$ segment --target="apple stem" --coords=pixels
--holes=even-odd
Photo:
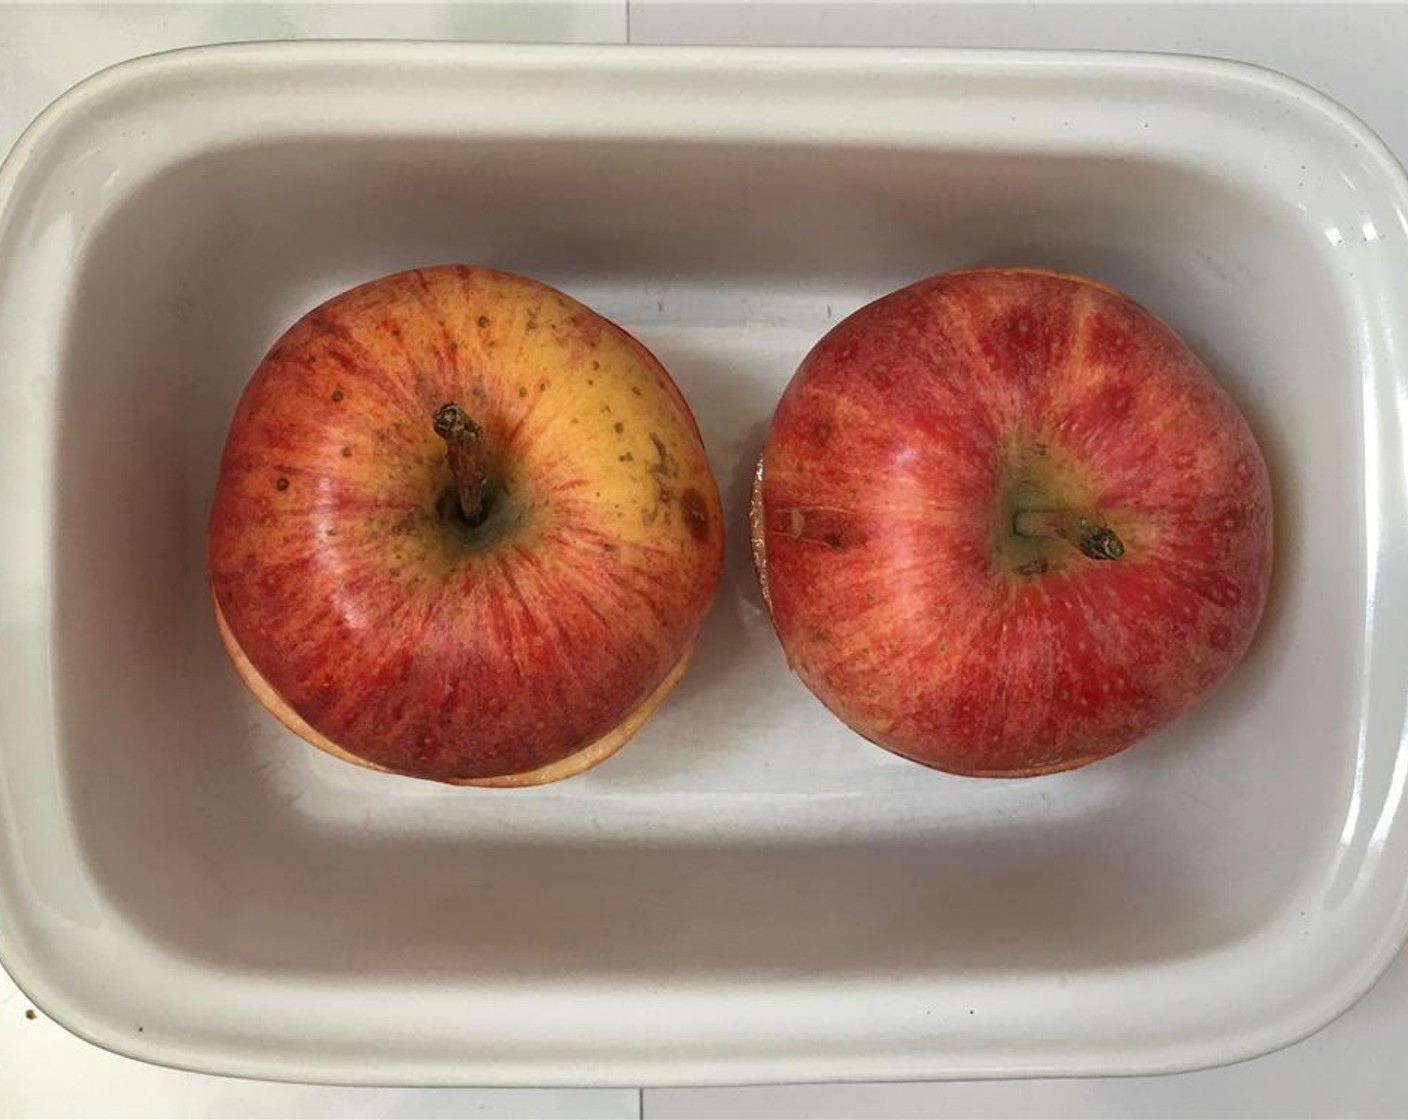
[[[452,402],[443,405],[434,413],[433,424],[435,431],[446,443],[448,460],[455,482],[460,511],[470,527],[481,525],[488,515],[491,493],[490,459],[483,437],[483,429],[470,418],[459,404]]]
[[[1089,558],[1099,560],[1116,560],[1124,556],[1124,544],[1111,527],[1098,524],[1098,520],[1089,515],[1060,510],[1019,510],[1014,514],[1013,529],[1018,536],[1030,538],[1058,538],[1072,545]]]

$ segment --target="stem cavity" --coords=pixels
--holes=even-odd
[[[1119,560],[1124,554],[1124,544],[1112,528],[1100,524],[1090,515],[1063,510],[1018,510],[1013,517],[1013,530],[1018,536],[1030,538],[1058,538],[1078,549],[1086,557],[1096,560]]]
[[[493,484],[490,458],[486,447],[482,428],[472,420],[459,404],[452,402],[442,405],[435,413],[433,419],[434,430],[447,444],[447,458],[454,480],[460,514],[469,527],[480,526],[488,516],[493,495]]]

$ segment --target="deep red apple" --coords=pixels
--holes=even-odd
[[[718,493],[691,410],[659,362],[627,333],[562,293],[524,277],[480,268],[443,267],[399,273],[344,293],[304,316],[273,346],[242,395],[228,435],[209,525],[209,581],[221,634],[243,680],[278,718],[302,738],[346,760],[386,771],[457,784],[528,785],[570,776],[610,756],[639,728],[679,680],[720,577],[723,539]]]
[[[1249,645],[1266,601],[1272,558],[1271,504],[1266,466],[1243,416],[1188,347],[1151,313],[1115,291],[1089,280],[1033,269],[962,271],[927,279],[867,305],[838,325],[807,356],[780,400],[758,468],[752,513],[754,559],[769,613],[793,669],[833,713],[873,742],[930,767],[967,775],[1023,777],[1074,768],[1111,754],[1186,712],[1235,667]]]

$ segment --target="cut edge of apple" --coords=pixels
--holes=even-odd
[[[619,751],[647,722],[682,678],[697,643],[697,634],[655,689],[612,730],[569,756],[532,770],[484,778],[444,780],[442,784],[494,788],[520,788],[542,785],[572,777],[596,766]],[[381,773],[400,773],[349,752],[308,724],[267,681],[249,659],[228,625],[219,601],[212,592],[211,597],[219,635],[241,681],[269,712],[288,730],[311,745],[340,760]]]
[[[1000,780],[1034,778],[1055,775],[1083,768],[1120,753],[1135,744],[1130,743],[1099,753],[1086,755],[1037,766],[1002,769],[969,769],[940,766],[929,761],[911,756],[861,734],[868,741],[899,757],[929,769],[957,777]]]
[[[771,595],[769,586],[765,536],[765,521],[762,498],[765,447],[759,454],[754,469],[749,501],[749,522],[750,550],[755,574],[764,605],[770,617],[772,613]]]
[[[642,728],[680,681],[692,656],[698,637],[692,639],[683,653],[652,692],[615,727],[605,735],[563,759],[534,770],[489,778],[454,780],[449,785],[497,788],[518,788],[545,784],[574,776],[594,767],[616,753]]]

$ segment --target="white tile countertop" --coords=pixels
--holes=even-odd
[[[508,3],[0,4],[0,154],[47,103],[82,78],[113,62],[174,47],[250,39],[395,38],[495,41],[1096,48],[1193,52],[1265,64],[1317,87],[1360,115],[1408,163],[1408,86],[1399,63],[1408,35],[1408,4],[1130,3],[686,3],[618,2]],[[1408,954],[1403,954],[1362,1002],[1321,1032],[1276,1054],[1216,1070],[1162,1077],[927,1084],[766,1086],[698,1089],[475,1089],[349,1088],[257,1082],[160,1069],[107,1053],[70,1035],[42,1014],[0,972],[0,1116],[725,1116],[1408,1116]]]

